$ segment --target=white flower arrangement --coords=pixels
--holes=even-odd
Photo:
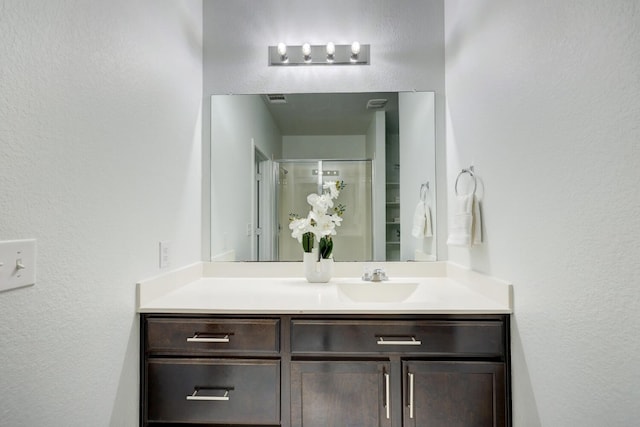
[[[342,217],[346,207],[340,204],[334,207],[333,200],[339,196],[340,192],[345,186],[344,181],[330,181],[323,184],[323,193],[319,195],[313,192],[307,196],[307,201],[312,208],[307,216],[302,218],[295,214],[291,214],[289,227],[292,231],[291,236],[301,242],[304,252],[311,252],[314,246],[314,242],[318,242],[319,246],[319,257],[326,259],[331,257],[333,246],[332,236],[337,234],[336,227],[341,225]]]

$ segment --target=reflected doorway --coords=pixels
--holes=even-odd
[[[252,260],[259,261],[270,261],[274,260],[275,249],[274,240],[271,236],[273,232],[272,224],[274,223],[273,213],[275,209],[273,191],[269,171],[271,170],[273,162],[266,157],[259,149],[254,148],[254,170],[252,208],[253,216],[248,234],[251,238],[251,248]]]

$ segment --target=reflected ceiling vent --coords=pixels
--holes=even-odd
[[[366,108],[369,109],[380,109],[385,107],[388,101],[387,99],[371,99],[367,101]]]
[[[285,104],[287,103],[286,96],[283,94],[267,94],[266,97],[269,103],[276,104]]]

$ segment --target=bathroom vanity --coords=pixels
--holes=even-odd
[[[193,272],[174,279],[158,278],[138,285],[141,321],[141,425],[281,426],[285,427],[404,426],[511,426],[510,405],[509,315],[511,311],[511,287],[507,284],[444,264],[443,273],[432,276],[399,277],[375,289],[373,283],[369,294],[343,293],[353,279],[337,279],[327,284],[309,284],[295,277],[209,277],[204,270],[200,278],[193,280]],[[388,290],[416,284],[412,292]],[[467,282],[475,277],[477,286]]]

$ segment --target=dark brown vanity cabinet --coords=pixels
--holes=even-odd
[[[302,361],[292,362],[291,391],[292,427],[329,426],[377,427],[384,426],[422,427],[500,427],[508,425],[507,367],[508,363],[508,318],[501,316],[487,317],[415,316],[411,318],[295,318],[291,320],[291,357]]]
[[[231,318],[142,315],[142,352],[141,425],[147,426],[218,425],[233,425],[280,426],[281,371],[280,350],[280,318]]]
[[[218,426],[349,427],[510,427],[509,319],[508,315],[412,315],[392,316],[370,315],[276,316],[270,317],[232,316],[142,315],[142,347],[141,426],[178,426],[195,425]]]

